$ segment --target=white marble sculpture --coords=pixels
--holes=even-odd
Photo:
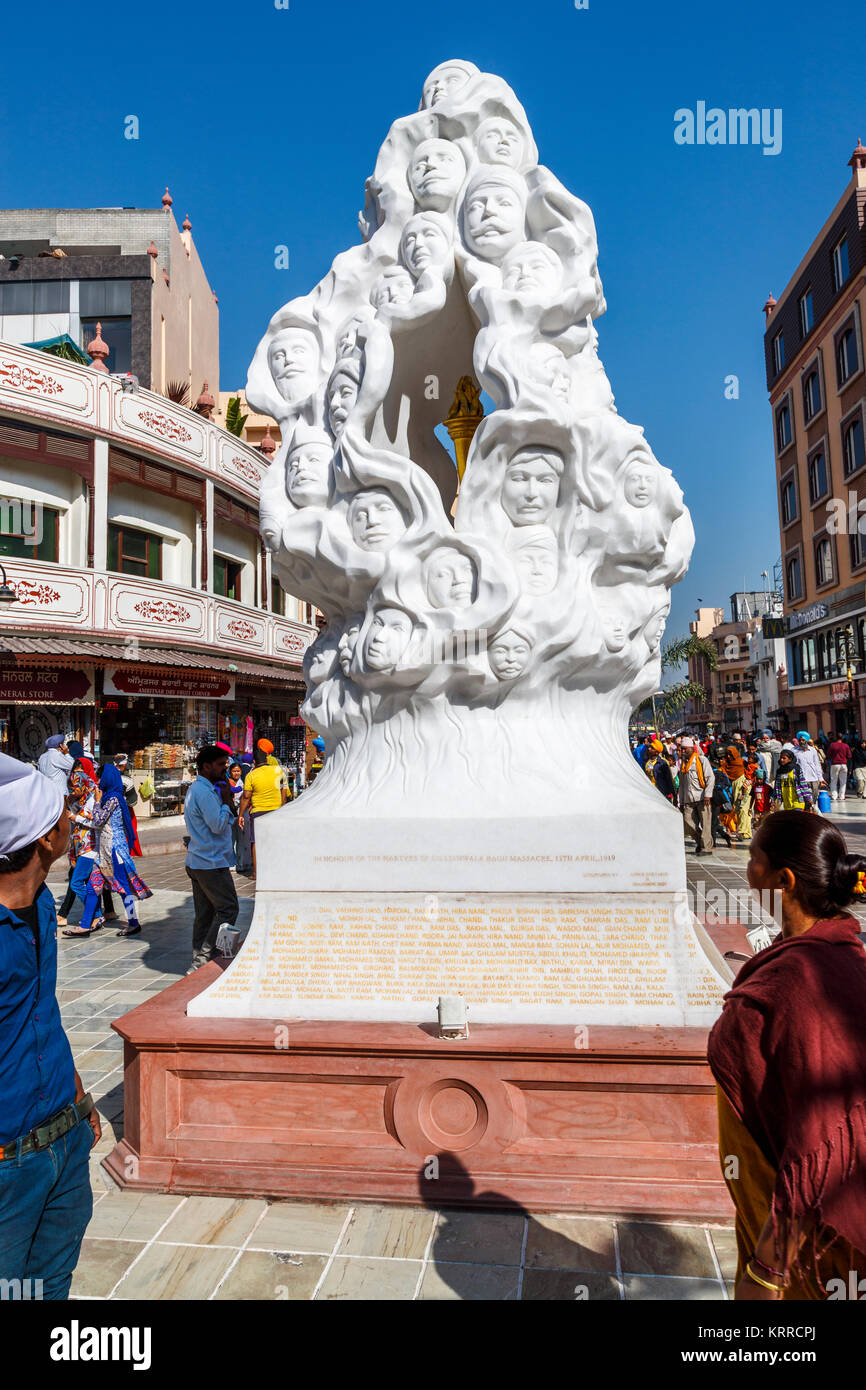
[[[275,314],[251,364],[246,393],[249,405],[278,419],[283,440],[261,490],[261,531],[285,590],[318,606],[328,624],[306,655],[304,719],[326,741],[325,769],[297,803],[260,820],[256,921],[253,934],[225,982],[194,1001],[193,1012],[254,1012],[317,1000],[314,1017],[427,1017],[432,1006],[392,979],[389,955],[373,1006],[323,998],[274,955],[285,911],[312,962],[324,912],[339,912],[339,895],[378,894],[547,894],[596,906],[632,913],[630,893],[655,894],[654,911],[680,914],[654,958],[671,986],[640,1019],[703,1022],[721,997],[718,976],[703,976],[687,911],[681,821],[637,767],[626,742],[629,716],[659,684],[661,639],[672,587],[686,572],[695,536],[681,491],[637,427],[619,416],[598,352],[594,323],[605,311],[593,215],[539,160],[526,114],[508,84],[467,61],[441,63],[424,83],[419,110],[395,121],[379,151],[360,221],[363,241],[338,256],[322,282]],[[460,377],[474,375],[495,404],[475,432],[452,518],[459,475],[436,435]],[[589,1005],[577,986],[569,995],[583,1020],[630,1021],[607,997]],[[410,902],[401,940],[426,952]],[[442,993],[460,992],[461,975],[443,966]],[[500,998],[487,1017],[513,1017]],[[517,951],[530,974],[537,964],[531,951]],[[369,908],[375,920],[393,909],[380,901]],[[579,951],[568,967],[586,977]],[[710,990],[698,1003],[693,976]],[[634,980],[649,967],[633,959]],[[532,1004],[528,1016],[553,1016]]]
[[[262,531],[284,587],[324,611],[329,627],[316,645],[331,651],[337,632],[351,640],[351,657],[310,683],[303,713],[326,741],[326,767],[295,814],[426,815],[457,800],[477,814],[498,814],[506,804],[573,812],[587,795],[638,795],[624,735],[629,714],[659,683],[659,637],[671,587],[685,573],[694,539],[690,519],[672,474],[657,462],[641,430],[619,417],[599,356],[594,322],[605,310],[592,212],[540,164],[524,110],[504,81],[460,60],[440,64],[424,85],[419,112],[396,120],[380,151],[361,221],[365,242],[338,256],[322,283],[275,314],[249,372],[247,401],[280,422],[283,443],[262,490]],[[457,471],[434,433],[460,376],[473,371],[496,405],[476,432],[452,524]]]

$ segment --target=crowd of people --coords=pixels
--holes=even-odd
[[[783,739],[768,729],[750,738],[738,732],[729,737],[710,736],[700,740],[686,734],[653,733],[632,743],[632,755],[661,794],[682,811],[687,835],[695,839],[696,855],[711,854],[721,839],[729,846],[748,842],[766,815],[779,810],[804,810],[821,815],[819,800],[825,792],[827,805],[845,801],[850,787],[857,798],[866,799],[866,740],[838,733],[832,738],[822,732],[813,740],[807,730]]]

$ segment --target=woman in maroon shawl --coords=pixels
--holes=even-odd
[[[866,957],[856,919],[844,912],[866,880],[866,857],[848,854],[842,833],[828,821],[794,809],[776,813],[761,825],[751,844],[748,880],[752,889],[781,895],[782,937],[742,966],[709,1039],[708,1060],[718,1086],[720,1157],[736,1212],[738,1256],[736,1299],[796,1300],[857,1297],[858,1280],[866,1279],[866,1011]]]

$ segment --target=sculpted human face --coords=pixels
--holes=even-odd
[[[481,163],[504,165],[517,169],[523,158],[524,140],[516,126],[505,118],[492,117],[482,122],[478,130],[477,141],[478,158]]]
[[[558,500],[561,465],[558,470],[551,459],[558,458],[554,451],[527,451],[514,457],[507,467],[501,495],[501,504],[506,514],[515,526],[545,523],[549,521]]]
[[[626,500],[634,507],[643,508],[647,506],[654,500],[658,487],[657,469],[651,464],[633,463],[627,471],[624,488]]]
[[[524,593],[539,595],[551,593],[558,579],[559,562],[557,543],[552,533],[548,532],[544,535],[534,536],[516,550],[514,558]]]
[[[513,679],[521,674],[528,664],[531,650],[530,645],[525,637],[513,630],[507,630],[495,637],[488,650],[488,658],[491,669],[496,677],[501,680]]]
[[[517,192],[506,184],[491,180],[481,182],[474,187],[466,205],[465,232],[470,248],[486,260],[499,261],[524,238],[524,203]]]
[[[466,166],[459,148],[451,142],[443,139],[432,139],[421,143],[416,150],[409,167],[409,182],[418,205],[423,209],[446,211],[454,202],[466,175]]]
[[[544,246],[533,241],[517,245],[506,257],[502,265],[503,287],[512,293],[530,293],[552,298],[559,290],[562,280],[561,265]]]
[[[530,349],[529,356],[530,371],[535,378],[543,383],[556,398],[567,402],[571,399],[572,381],[566,359],[559,349],[551,344],[536,344]]]
[[[298,446],[290,452],[287,464],[287,488],[290,499],[297,506],[317,505],[322,506],[327,504],[329,493],[329,470],[331,458],[330,450],[323,443],[312,442]]]
[[[448,97],[452,96],[469,82],[470,73],[458,66],[443,64],[433,70],[424,84],[422,91],[422,103],[424,108],[429,109]]]
[[[374,615],[365,639],[363,653],[365,667],[375,671],[385,671],[392,670],[405,652],[412,634],[412,621],[408,614],[402,610],[393,608],[380,608]]]
[[[415,279],[430,267],[441,267],[445,265],[451,253],[451,249],[442,228],[422,214],[412,218],[407,222],[401,241],[402,256]]]
[[[359,614],[350,617],[345,628],[338,641],[338,659],[343,676],[348,677],[352,661],[363,621],[363,615]]]
[[[400,538],[407,528],[401,511],[389,493],[383,489],[372,489],[357,494],[350,505],[348,515],[349,527],[354,541],[362,549],[370,551],[384,551],[390,549]]]
[[[409,303],[414,293],[414,282],[407,270],[400,266],[387,268],[376,283],[371,295],[371,302],[377,310],[392,303],[398,305]]]
[[[659,648],[665,628],[669,609],[666,607],[663,611],[653,616],[650,620],[645,630],[645,638],[651,652],[655,652]]]
[[[318,685],[335,674],[340,654],[338,644],[333,634],[323,634],[308,650],[304,662],[304,670],[309,682]]]
[[[309,396],[315,388],[319,366],[319,350],[314,334],[300,327],[290,327],[278,333],[269,349],[268,358],[270,369],[278,390],[283,398],[290,402],[296,402]]]
[[[427,593],[432,606],[438,609],[468,607],[475,599],[475,568],[470,558],[452,547],[443,547],[433,553],[426,565]]]
[[[338,372],[332,379],[328,387],[328,405],[329,423],[335,436],[340,434],[357,400],[359,388],[357,383],[348,373]]]

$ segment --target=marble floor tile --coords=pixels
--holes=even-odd
[[[724,1289],[717,1280],[690,1278],[654,1277],[633,1275],[623,1277],[626,1301],[725,1301]]]
[[[431,1260],[425,1271],[419,1296],[421,1301],[517,1301],[519,1270],[515,1267],[500,1267],[488,1265],[474,1265],[458,1262],[441,1262],[434,1264]]]
[[[88,1229],[88,1237],[111,1237],[125,1240],[146,1241],[154,1237],[182,1201],[181,1196],[152,1193],[139,1194],[131,1193],[106,1193],[95,1210]]]
[[[317,1294],[317,1299],[335,1301],[348,1300],[369,1301],[412,1301],[423,1264],[420,1260],[388,1259],[349,1259],[337,1257],[333,1262]]]
[[[325,1255],[307,1254],[293,1254],[248,1250],[242,1253],[215,1296],[215,1300],[303,1301],[311,1298],[327,1262]]]
[[[727,1280],[733,1280],[736,1274],[737,1262],[737,1248],[734,1230],[722,1229],[712,1229],[710,1233],[719,1263],[723,1278]]]
[[[500,1265],[520,1265],[525,1219],[522,1212],[474,1212],[455,1210],[443,1210],[438,1213],[438,1220],[430,1255],[433,1261],[485,1263]]]
[[[229,1248],[173,1245],[156,1242],[147,1249],[141,1259],[117,1288],[114,1297],[125,1300],[199,1300],[208,1298],[231,1263],[236,1252]]]
[[[348,1205],[326,1205],[285,1202],[273,1202],[251,1237],[248,1248],[266,1251],[322,1253],[328,1255],[333,1251],[350,1209]]]
[[[664,1225],[650,1222],[621,1222],[619,1228],[621,1266],[624,1274],[646,1274],[688,1276],[699,1278],[716,1278],[716,1271],[704,1228],[695,1226]]]
[[[160,1239],[171,1242],[236,1247],[243,1245],[266,1206],[266,1202],[255,1199],[238,1199],[215,1197],[194,1196],[188,1198],[167,1226]]]
[[[358,1206],[355,1210],[339,1248],[339,1255],[385,1256],[402,1259],[420,1258],[424,1255],[433,1227],[434,1213],[425,1208],[414,1208],[371,1206]]]
[[[616,1271],[616,1261],[613,1223],[577,1217],[540,1215],[530,1217],[525,1256],[526,1269],[537,1268],[592,1271]]]
[[[78,1263],[73,1276],[70,1294],[80,1296],[106,1298],[114,1286],[144,1248],[145,1241],[102,1239],[88,1234],[84,1238]],[[95,1208],[94,1217],[102,1202]]]
[[[579,1302],[620,1301],[619,1285],[615,1274],[607,1273],[570,1271],[559,1269],[527,1269],[523,1272],[522,1301],[560,1301]]]

